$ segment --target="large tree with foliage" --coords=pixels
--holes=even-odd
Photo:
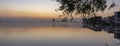
[[[71,17],[71,22],[72,20],[74,15],[80,14],[81,15],[84,17],[88,17],[95,16],[97,12],[100,12],[98,11],[103,12],[104,12],[105,8],[106,10],[107,4],[106,5],[107,1],[108,0],[56,0],[56,3],[57,1],[60,5],[59,9],[57,10],[63,11],[63,15],[61,16],[67,17]],[[110,8],[114,6],[115,6],[114,2],[110,7]]]

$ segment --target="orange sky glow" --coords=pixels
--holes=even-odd
[[[0,0],[0,17],[31,17],[46,18],[60,18],[57,16],[61,14],[60,13],[55,11],[55,8],[56,10],[59,6],[59,4],[54,1],[50,0]],[[120,5],[117,6],[117,7],[108,11],[107,9],[105,12],[106,13],[100,13],[97,15],[106,16],[113,15],[114,13],[115,12],[120,10]],[[120,2],[115,1],[118,3]]]

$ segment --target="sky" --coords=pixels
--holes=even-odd
[[[56,2],[51,0],[0,0],[0,17],[36,17],[47,18],[51,18],[57,15],[58,13],[54,10],[58,8],[58,6]]]
[[[56,12],[55,9],[57,9],[59,6],[59,4],[52,0],[0,0],[0,17],[12,17],[16,18],[17,17],[31,17],[46,18],[57,18],[60,13]],[[120,6],[119,4],[116,8],[110,10],[110,11],[103,13],[105,14],[101,13],[98,15],[107,15],[105,16],[109,15],[113,15],[114,12],[120,10]],[[120,1],[115,1],[118,5],[120,2]],[[108,4],[110,4],[111,1],[110,0]]]

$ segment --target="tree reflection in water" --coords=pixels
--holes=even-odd
[[[101,25],[97,24],[99,25],[86,24],[84,22],[83,27],[83,28],[87,28],[97,32],[100,31],[104,31],[111,34],[114,34],[114,38],[118,40],[119,42],[117,44],[116,42],[114,46],[120,46],[120,26],[107,26]],[[104,45],[108,46],[110,45],[106,44]]]

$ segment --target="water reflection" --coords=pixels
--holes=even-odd
[[[66,25],[68,26],[61,26],[63,25],[59,26],[58,25],[44,26],[0,26],[0,46],[100,46],[115,45],[119,45],[118,40],[117,41],[113,38],[116,37],[114,38],[118,39],[120,38],[119,31],[111,31],[109,30],[113,27],[102,28],[94,27],[87,25],[82,26],[84,27],[83,29],[80,25],[75,27],[76,26],[72,27],[68,27],[73,25],[65,24]],[[107,34],[109,33],[113,33],[111,34]],[[91,29],[88,29],[86,28],[90,28]],[[92,29],[94,30],[89,30]],[[107,31],[108,33],[106,33]],[[114,33],[114,35],[112,34]],[[98,32],[95,32],[96,31]]]
[[[110,26],[98,25],[100,24],[96,25],[89,24],[85,24],[84,23],[83,28],[87,28],[92,30],[96,32],[100,31],[98,32],[100,32],[104,31],[110,34],[114,34],[114,38],[118,40],[119,40],[119,42],[114,45],[119,46],[120,46],[120,30],[120,26]]]

